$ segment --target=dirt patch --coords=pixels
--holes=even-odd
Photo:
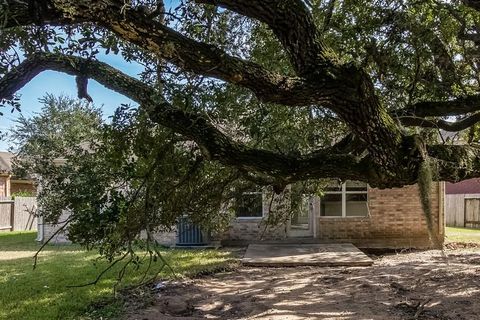
[[[371,257],[376,260],[372,267],[337,267],[251,268],[242,267],[235,271],[206,276],[189,281],[164,283],[156,287],[155,298],[153,306],[145,310],[128,314],[126,318],[130,320],[179,319],[287,319],[356,319],[477,319],[480,312],[480,249],[448,251],[448,265],[438,251],[415,252]]]

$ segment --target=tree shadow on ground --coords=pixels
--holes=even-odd
[[[189,282],[175,282],[158,291],[155,305],[150,309],[130,314],[129,319],[202,319],[206,318],[227,319],[389,319],[413,319],[417,313],[417,319],[475,319],[480,313],[480,307],[476,302],[480,297],[480,257],[479,253],[457,251],[450,255],[448,264],[436,251],[428,251],[386,256],[379,258],[372,267],[332,268],[304,267],[298,268],[241,268],[237,271],[196,279]]]

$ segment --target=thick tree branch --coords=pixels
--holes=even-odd
[[[297,155],[281,154],[266,150],[253,149],[232,140],[220,131],[199,114],[189,113],[175,108],[162,98],[157,91],[138,80],[122,73],[102,62],[76,57],[54,54],[43,54],[30,57],[19,66],[0,79],[0,100],[12,95],[35,76],[45,70],[54,70],[77,76],[82,76],[94,79],[109,88],[123,94],[140,103],[149,113],[152,120],[196,142],[207,159],[218,161],[225,165],[232,166],[250,174],[255,173],[272,178],[263,181],[274,181],[276,185],[282,185],[301,180],[321,178],[335,178],[361,180],[369,183],[373,186],[390,187],[415,183],[418,178],[417,171],[419,158],[412,156],[408,159],[409,166],[400,175],[386,176],[382,174],[383,168],[376,164],[369,155],[362,157],[344,152],[352,137],[348,137],[335,146],[306,155]],[[480,149],[464,146],[427,146],[428,154],[438,163],[436,179],[452,181],[480,175]]]
[[[332,18],[336,3],[336,0],[330,0],[327,7],[327,12],[326,12],[322,28],[322,33],[325,33],[330,27],[331,22]]]
[[[140,103],[148,112],[152,120],[196,142],[207,159],[219,161],[223,164],[236,167],[247,172],[255,172],[272,177],[279,183],[287,183],[309,178],[318,178],[339,177],[345,179],[350,179],[362,177],[363,181],[369,179],[365,169],[371,161],[348,154],[338,154],[332,153],[332,149],[328,149],[303,156],[281,154],[266,150],[253,149],[232,140],[211,124],[199,114],[186,112],[176,108],[163,99],[158,91],[104,63],[99,61],[58,54],[38,54],[25,60],[16,68],[0,79],[0,99],[7,99],[42,71],[53,70],[77,76],[92,78],[108,88],[118,92]]]
[[[477,45],[480,44],[480,34],[474,33],[475,34],[469,33],[462,33],[458,35],[459,38],[464,40],[468,40],[473,42]]]
[[[57,25],[90,22],[98,24],[116,33],[125,40],[134,43],[147,50],[151,50],[167,61],[176,65],[184,70],[216,78],[248,88],[262,100],[266,102],[281,103],[287,105],[310,105],[332,94],[327,80],[319,85],[312,85],[301,79],[283,76],[269,71],[254,63],[229,55],[223,51],[211,45],[193,40],[185,36],[155,20],[145,19],[144,12],[132,10],[124,10],[124,1],[104,1],[100,2],[67,0],[63,1],[48,0],[40,1],[26,1],[8,0],[1,5],[0,12],[4,14],[4,28],[34,24],[44,25],[48,24]]]
[[[292,65],[299,75],[308,77],[312,72],[316,73],[326,67],[330,66],[330,63],[324,55],[325,50],[321,40],[320,34],[311,14],[303,1],[299,0],[196,0],[196,2],[217,5],[266,23],[272,30],[289,54]]]
[[[266,150],[251,149],[229,138],[199,114],[186,112],[170,105],[157,90],[102,63],[79,58],[53,55],[36,56],[28,59],[0,81],[0,98],[9,97],[34,76],[44,70],[55,70],[94,79],[108,87],[125,95],[140,103],[149,113],[152,120],[194,141],[198,144],[206,158],[249,172],[254,172],[277,179],[279,184],[312,178],[337,178],[363,180],[374,186],[399,186],[416,182],[418,170],[423,160],[423,153],[414,137],[406,136],[376,96],[374,85],[366,72],[352,65],[335,66],[326,73],[319,72],[315,76],[302,79],[281,77],[268,71],[253,63],[227,55],[222,51],[207,44],[192,40],[158,22],[146,19],[144,13],[124,6],[124,1],[106,0],[102,1],[68,0],[20,1],[8,0],[2,3],[2,10],[14,7],[20,11],[13,16],[4,15],[7,26],[36,24],[68,25],[89,22],[113,31],[121,38],[142,48],[188,71],[224,80],[250,89],[265,102],[277,102],[287,105],[316,104],[329,108],[348,124],[352,131],[366,148],[362,156],[356,156],[342,148],[322,150],[305,156],[281,154]],[[305,28],[293,26],[298,32],[298,42],[291,42],[299,47],[287,50],[298,50],[289,54],[301,55],[302,65],[313,63],[315,74],[318,70],[312,52],[321,53],[320,43],[307,41],[305,45],[301,36]],[[282,11],[286,19],[303,13],[289,13],[275,5],[270,9]],[[430,109],[421,104],[415,106],[414,111]],[[291,37],[290,31],[285,30],[281,37]],[[33,10],[38,10],[33,17],[28,16]],[[304,72],[299,64],[299,75]],[[253,5],[262,5],[257,1],[253,1]]]
[[[478,0],[462,0],[462,3],[467,6],[472,8],[473,9],[480,11],[480,1]]]
[[[99,2],[83,0],[43,0],[50,5],[41,12],[48,18],[49,23],[68,24],[83,22],[91,22],[111,30],[125,40],[135,44],[186,70],[205,75],[214,77],[249,88],[265,102],[277,102],[286,105],[313,104],[322,105],[337,113],[366,144],[373,160],[382,166],[387,174],[392,175],[400,167],[398,163],[404,156],[398,156],[398,149],[401,145],[403,137],[397,125],[379,101],[370,77],[363,70],[352,65],[336,66],[327,70],[317,68],[313,65],[309,66],[315,76],[301,80],[282,77],[271,73],[253,63],[230,56],[210,45],[192,40],[159,23],[145,18],[144,12],[126,9],[122,1],[107,0]],[[291,38],[292,44],[298,47],[298,54],[308,56],[315,51],[315,55],[322,54],[312,46],[318,45],[316,28],[308,31],[304,25],[299,27],[298,38]],[[303,6],[299,13],[293,13],[292,9],[272,3],[272,23],[276,23],[275,12],[280,11],[289,19],[297,19],[299,15],[305,14],[308,21],[311,17]],[[316,39],[306,41],[311,45],[304,46],[302,36],[308,33]],[[295,36],[288,31],[297,27],[281,25],[291,37]],[[13,26],[18,22],[7,20],[7,25]],[[267,8],[254,0],[253,4],[262,6],[262,10]],[[312,22],[306,21],[306,26],[314,27]],[[32,10],[27,2],[25,9]],[[300,2],[292,0],[299,7]],[[285,5],[290,1],[280,1]],[[7,0],[7,4],[15,0]]]
[[[0,80],[0,99],[9,99],[19,90],[41,72],[48,70],[56,71],[66,73],[75,76],[94,79],[106,87],[141,103],[152,94],[151,88],[138,80],[122,73],[105,63],[99,61],[86,59],[78,57],[58,54],[37,54],[26,59],[18,66],[5,75]]]
[[[411,116],[399,117],[399,119],[403,125],[407,126],[411,126],[429,128],[434,128],[452,132],[456,132],[464,130],[472,126],[480,121],[480,113],[477,113],[462,119],[454,122],[442,120],[443,119],[434,120]]]
[[[433,172],[435,180],[444,181],[457,182],[463,180],[480,176],[480,146],[458,145],[434,145],[432,146],[427,146],[427,150],[430,157],[434,158],[436,167],[435,166]]]
[[[451,116],[462,115],[480,110],[480,94],[474,95],[466,96],[447,101],[425,101],[416,103],[404,109],[394,112],[399,116],[415,116],[419,117],[438,116]]]

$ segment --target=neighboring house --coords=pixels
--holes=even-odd
[[[342,185],[334,184],[327,188],[323,196],[305,196],[304,205],[288,222],[278,226],[266,228],[263,222],[267,215],[271,204],[274,210],[287,209],[289,204],[288,196],[279,201],[272,201],[268,192],[255,192],[245,193],[239,201],[235,211],[236,217],[232,219],[229,228],[222,234],[213,236],[212,240],[220,241],[226,245],[242,245],[261,242],[306,243],[348,242],[364,248],[425,248],[432,247],[416,185],[393,189],[383,189],[371,188],[364,183],[348,181]],[[444,183],[433,183],[431,196],[434,232],[439,239],[444,239]],[[175,232],[158,234],[158,241],[167,245],[175,245],[179,235]],[[58,227],[49,225],[42,230],[43,239],[47,239]],[[65,234],[61,234],[53,240],[62,243],[66,238]]]
[[[466,180],[456,183],[446,183],[446,226],[459,227],[480,228],[480,178],[475,178],[473,179]]]
[[[11,161],[15,154],[8,152],[4,151],[0,151],[0,197],[8,197],[15,194],[20,193],[27,193],[31,195],[36,195],[36,187],[33,180],[27,179],[21,179],[16,177],[12,174],[12,170]]]
[[[32,196],[36,195],[36,188],[33,180],[25,179],[19,179],[12,174],[12,167],[11,163],[14,156],[11,152],[0,151],[0,232],[11,231],[17,231],[36,230],[37,226],[36,209],[36,198]],[[15,200],[11,198],[15,195]]]

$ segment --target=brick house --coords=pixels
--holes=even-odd
[[[305,196],[303,204],[296,214],[286,223],[273,227],[266,228],[263,222],[267,215],[270,207],[270,199],[268,193],[260,191],[245,193],[235,211],[235,215],[226,231],[212,238],[226,245],[242,245],[261,242],[306,243],[348,242],[364,248],[427,248],[432,246],[428,232],[416,185],[393,189],[383,189],[371,188],[366,183],[348,181],[340,185],[331,184],[322,196]],[[444,203],[444,182],[432,184],[432,209],[434,224],[434,231],[439,239],[443,239],[445,230]],[[175,245],[177,236],[176,231],[158,234],[157,240],[164,245]],[[288,206],[289,197],[285,197],[279,202],[273,202],[274,210]],[[46,225],[43,231],[43,238],[47,238],[56,230],[56,226]],[[66,239],[65,234],[60,234],[53,241],[63,243]]]
[[[32,195],[36,195],[36,187],[33,180],[27,179],[21,179],[12,175],[12,170],[11,161],[15,154],[8,152],[4,151],[0,151],[0,197],[8,197],[17,193],[22,192],[28,193]]]
[[[265,215],[265,195],[261,193],[257,194],[257,205],[251,206],[252,210],[237,211],[237,216],[232,222],[229,229],[222,237],[222,242],[226,244],[243,244],[262,241],[279,241],[292,243],[339,242],[350,242],[360,247],[379,248],[423,248],[432,247],[428,232],[416,185],[401,188],[387,189],[372,188],[364,183],[348,181],[341,185],[333,185],[327,188],[322,197],[314,196],[307,197],[303,209],[286,224],[269,230],[265,232],[261,222]],[[445,230],[444,205],[444,182],[433,183],[431,196],[432,200],[432,210],[435,227],[434,231],[439,239],[443,239]]]

